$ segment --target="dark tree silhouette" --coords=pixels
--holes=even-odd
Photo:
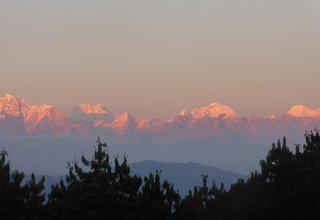
[[[142,205],[143,219],[168,219],[173,218],[173,214],[180,202],[180,195],[175,191],[173,186],[168,181],[164,181],[161,185],[160,172],[156,171],[155,175],[151,173],[149,176],[144,178],[144,185],[142,186],[142,190],[140,194]]]
[[[120,164],[117,156],[111,164],[107,151],[106,144],[101,143],[99,137],[97,142],[98,146],[94,153],[92,160],[88,160],[83,156],[81,160],[81,167],[77,161],[68,164],[68,173],[65,180],[53,185],[46,204],[44,206],[45,196],[42,192],[44,187],[44,176],[37,182],[33,173],[30,181],[23,185],[24,174],[17,171],[10,172],[10,164],[6,160],[7,154],[4,150],[0,152],[0,219],[7,219],[142,219],[182,219],[186,220],[229,219],[319,219],[320,215],[320,136],[318,131],[306,133],[306,142],[302,147],[297,145],[294,153],[289,149],[285,138],[272,146],[265,159],[260,161],[261,170],[253,172],[247,180],[239,179],[227,192],[222,184],[218,188],[213,180],[212,187],[208,186],[208,175],[202,175],[202,186],[197,186],[183,199],[169,182],[160,180],[160,172],[156,171],[143,179],[131,173],[125,156]]]
[[[303,152],[300,152],[300,145],[296,146],[295,153],[292,153],[286,143],[285,137],[282,142],[278,141],[277,144],[273,144],[265,160],[260,161],[261,169],[261,173],[253,172],[247,182],[241,180],[232,186],[228,194],[230,201],[233,219],[318,219],[320,216],[320,140],[319,133],[310,132],[306,136],[306,143],[303,147]]]
[[[40,217],[45,215],[45,211],[43,207],[43,203],[45,199],[45,195],[42,192],[44,188],[44,176],[37,184],[34,174],[32,174],[31,179],[24,186],[22,183],[24,178],[24,174],[17,171],[11,173],[10,166],[9,162],[6,162],[6,158],[7,154],[3,149],[0,155],[1,159],[0,160],[0,215],[1,219],[40,219]]]
[[[140,177],[135,176],[130,176],[130,170],[125,156],[121,165],[116,157],[114,160],[114,168],[109,161],[109,156],[106,151],[106,144],[101,143],[99,138],[97,142],[98,146],[93,158],[90,162],[83,156],[81,161],[84,166],[89,169],[87,171],[80,167],[77,162],[68,164],[69,173],[66,177],[67,186],[62,180],[59,184],[52,186],[52,190],[49,196],[49,200],[48,204],[54,218],[64,219],[85,218],[104,219],[106,216],[110,219],[133,219],[137,213],[137,208],[139,207],[138,198],[138,194],[142,181]]]
[[[194,187],[193,192],[190,190],[188,195],[182,200],[178,210],[177,215],[178,219],[188,219],[192,220],[203,219],[222,219],[225,214],[222,206],[225,202],[224,200],[226,192],[222,182],[220,188],[218,188],[214,180],[210,189],[208,186],[208,175],[202,175],[202,186]]]

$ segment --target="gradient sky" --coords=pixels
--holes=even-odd
[[[75,104],[101,102],[116,115],[126,111],[138,116],[167,119],[173,117],[183,108],[191,110],[195,107],[207,105],[213,102],[219,102],[230,106],[242,116],[246,116],[252,113],[258,116],[274,113],[279,114],[286,112],[291,105],[302,103],[314,108],[320,108],[319,90],[320,86],[320,0],[201,0],[197,1],[191,0],[103,0],[99,1],[63,0],[2,0],[0,4],[0,95],[7,93],[26,98],[30,104],[54,104],[69,114]]]

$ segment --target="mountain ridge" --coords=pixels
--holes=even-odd
[[[130,166],[131,173],[136,174],[140,176],[147,176],[151,173],[160,172],[161,180],[167,180],[175,186],[183,196],[188,194],[188,190],[193,189],[194,186],[202,186],[202,175],[208,175],[208,183],[210,187],[213,181],[219,186],[223,181],[225,189],[229,189],[232,183],[236,183],[237,179],[247,179],[247,176],[242,175],[237,173],[228,171],[212,166],[205,165],[193,162],[179,163],[171,163],[149,160],[137,162],[128,165]]]
[[[254,116],[245,117],[241,117],[231,107],[218,103],[212,103],[207,106],[196,108],[190,112],[184,109],[177,116],[170,120],[165,121],[157,119],[136,118],[127,112],[119,116],[112,114],[105,106],[100,103],[94,105],[82,104],[75,107],[70,117],[68,117],[59,109],[53,105],[29,105],[25,99],[7,94],[0,98],[0,135],[5,135],[34,134],[38,135],[83,134],[90,135],[99,132],[112,135],[141,135],[145,134],[154,135],[174,135],[186,137],[192,133],[196,136],[199,135],[205,135],[237,133],[251,135],[269,133],[293,129],[301,131],[315,128],[319,125],[320,119],[320,109],[313,109],[301,104],[292,106],[286,113],[280,116],[271,115],[264,118],[258,118]]]
[[[208,175],[209,186],[211,186],[213,179],[218,186],[223,182],[226,189],[230,188],[231,184],[235,183],[239,178],[243,179],[247,179],[248,177],[244,175],[225,170],[212,166],[205,165],[193,162],[181,163],[171,163],[149,160],[131,163],[129,164],[130,172],[133,175],[137,174],[139,176],[143,179],[143,178],[151,173],[160,172],[161,181],[167,180],[169,183],[174,185],[175,189],[179,191],[182,195],[187,195],[189,189],[193,189],[194,186],[200,186],[202,183],[201,175]],[[64,175],[45,175],[47,174],[39,175],[35,175],[35,177],[38,182],[44,175],[45,179],[45,192],[49,193],[52,185],[58,183],[62,180],[66,181]],[[26,177],[23,182],[25,183],[31,179],[31,173],[25,173]]]

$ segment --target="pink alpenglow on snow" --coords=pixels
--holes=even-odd
[[[320,119],[320,111],[319,109],[317,110],[309,108],[303,105],[296,105],[292,107],[291,107],[287,114],[293,116],[293,117],[310,118]]]
[[[109,111],[101,104],[92,105],[86,104],[79,105],[74,108],[70,118],[64,115],[63,111],[52,105],[30,105],[22,98],[15,97],[10,95],[6,95],[0,99],[0,135],[53,135],[66,134],[70,133],[84,135],[94,135],[98,133],[108,135],[136,135],[171,137],[180,137],[212,136],[226,134],[232,134],[258,136],[267,136],[267,134],[286,134],[294,133],[298,134],[303,133],[307,130],[319,127],[320,123],[320,111],[312,109],[302,105],[295,105],[285,114],[279,116],[271,115],[264,118],[258,118],[254,116],[246,117],[241,117],[231,108],[225,105],[218,103],[213,103],[205,107],[196,108],[190,112],[184,108],[177,116],[170,120],[148,119],[140,117],[136,118],[127,112],[117,117]]]
[[[97,105],[82,104],[74,108],[72,113],[71,116],[71,120],[75,122],[95,122],[102,121],[108,123],[110,123],[115,120],[116,116],[106,109],[106,107],[100,103],[96,104]]]
[[[112,129],[120,133],[121,134],[125,133],[131,130],[131,131],[134,130],[137,124],[133,116],[132,116],[127,112],[121,115],[122,116],[117,117],[111,125]]]
[[[213,103],[206,107],[197,108],[195,109],[191,112],[194,118],[199,119],[205,117],[218,118],[222,116],[224,118],[226,118],[239,117],[237,113],[229,107],[221,104],[219,103]]]
[[[98,103],[94,105],[83,104],[79,105],[80,108],[84,113],[89,114],[110,114],[110,112],[100,103]]]
[[[272,120],[277,119],[277,116],[272,114],[273,115],[269,115],[265,117],[265,119]]]
[[[73,126],[69,119],[65,117],[62,111],[52,105],[29,105],[23,98],[15,97],[11,95],[6,94],[4,97],[0,98],[0,115],[5,115],[7,120],[11,120],[15,123],[16,129],[18,133],[39,134],[47,134],[51,135],[56,134],[61,134],[69,132]],[[0,134],[3,127],[9,126],[7,124],[3,126],[0,125]]]

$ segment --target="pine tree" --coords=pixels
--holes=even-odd
[[[144,178],[144,185],[142,186],[142,190],[140,194],[142,205],[142,213],[143,219],[168,219],[172,218],[175,211],[180,202],[180,197],[179,193],[175,191],[174,187],[168,181],[164,181],[161,185],[160,175],[160,171],[156,171],[155,175],[152,173],[149,174],[149,176]]]
[[[3,149],[0,155],[1,156],[0,163],[0,214],[1,218],[8,219],[8,218],[23,219],[25,215],[26,209],[24,200],[24,196],[26,192],[25,188],[21,186],[22,181],[24,177],[24,174],[17,171],[14,171],[11,175],[10,170],[10,166],[9,162],[6,162],[6,158],[7,154]]]
[[[243,219],[318,219],[320,215],[320,137],[319,132],[315,133],[311,132],[306,134],[306,144],[303,145],[303,151],[301,152],[299,144],[295,147],[295,153],[292,153],[288,146],[285,138],[273,145],[266,158],[260,162],[261,168],[261,172],[253,172],[250,177],[246,182],[242,180],[237,183],[232,185],[228,193],[228,197],[230,200],[232,219]]]
[[[106,149],[107,145],[101,142],[99,137],[97,141],[98,146],[91,161],[82,156],[81,161],[86,169],[80,167],[76,161],[68,164],[68,174],[66,177],[66,186],[62,180],[59,184],[52,186],[52,190],[49,196],[49,200],[48,204],[52,211],[53,218],[65,219],[76,218],[82,219],[86,218],[103,219],[107,216],[110,219],[132,219],[138,215],[137,211],[139,206],[138,199],[138,194],[142,181],[140,177],[130,175],[130,169],[127,164],[126,156],[120,164],[117,157],[114,160],[114,167],[112,167]]]
[[[43,205],[45,198],[45,196],[42,192],[44,188],[44,176],[37,184],[34,174],[32,174],[31,180],[24,185],[22,183],[24,178],[24,174],[17,171],[11,173],[10,166],[9,162],[6,162],[6,158],[7,154],[3,149],[0,153],[0,215],[1,219],[37,219],[44,215],[45,211]]]
[[[36,182],[35,176],[32,172],[31,179],[31,180],[26,183],[25,187],[27,194],[26,192],[25,200],[27,212],[27,219],[37,219],[42,217],[46,215],[46,211],[44,207],[45,196],[46,195],[41,192],[44,190],[44,186],[45,178],[43,177],[38,181],[40,182]]]

